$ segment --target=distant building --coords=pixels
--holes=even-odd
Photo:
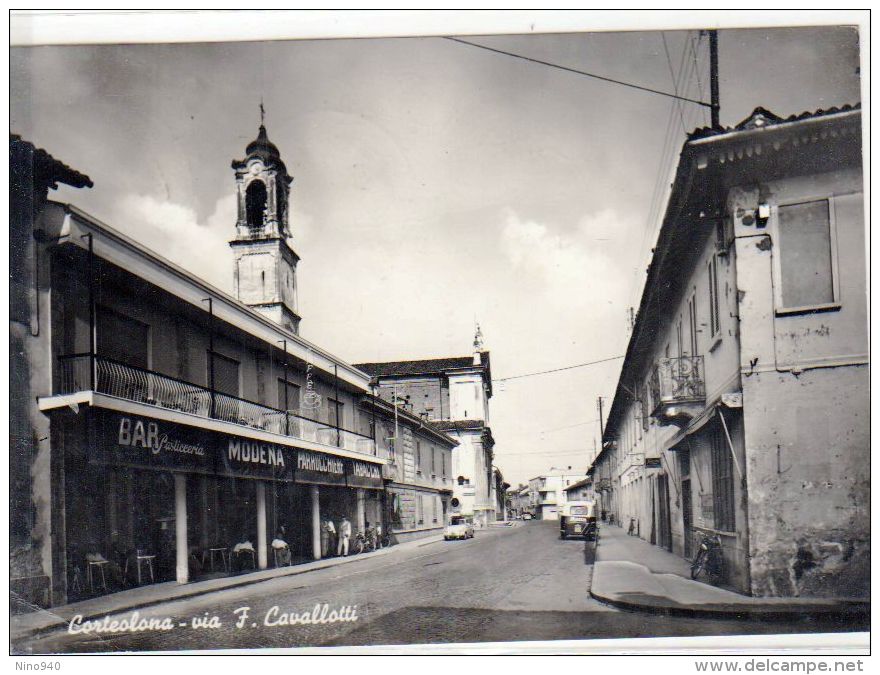
[[[592,479],[587,477],[568,486],[563,490],[566,494],[566,501],[594,501],[594,494],[593,490]]]
[[[565,490],[571,485],[584,479],[584,473],[575,471],[570,466],[564,469],[552,469],[546,474],[530,479],[529,485],[535,504],[535,517],[542,520],[553,520],[557,518],[562,505],[569,501]]]
[[[489,424],[489,399],[493,396],[489,352],[482,350],[482,338],[478,328],[472,356],[377,363],[362,363],[354,366],[372,377],[372,384],[377,396],[389,402],[393,401],[415,416],[423,418],[459,442],[452,452],[453,505],[457,513],[474,517],[476,525],[485,526],[496,519],[498,503],[493,475],[494,441]]]
[[[590,470],[602,511],[624,525],[634,519],[641,537],[689,559],[703,534],[718,535],[722,543],[727,583],[750,595],[868,597],[870,548],[869,377],[865,232],[860,109],[833,109],[782,119],[760,108],[734,128],[698,130],[685,142],[599,453]]]

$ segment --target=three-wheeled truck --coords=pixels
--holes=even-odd
[[[560,538],[565,539],[570,536],[580,537],[589,540],[595,539],[596,533],[595,503],[590,501],[574,501],[563,504],[559,515],[560,523]]]

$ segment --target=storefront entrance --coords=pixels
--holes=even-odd
[[[320,523],[330,517],[338,527],[344,515],[352,523],[352,536],[369,521],[374,527],[380,516],[382,479],[378,465],[317,452],[253,441],[164,422],[103,411],[90,411],[85,434],[69,434],[65,443],[64,541],[68,602],[139,585],[175,580],[182,582],[313,560],[320,554]]]

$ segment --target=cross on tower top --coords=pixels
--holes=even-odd
[[[260,107],[261,126],[264,126],[265,112],[262,97],[260,103],[259,109]]]

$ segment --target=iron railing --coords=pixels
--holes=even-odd
[[[106,395],[208,418],[215,419],[290,437],[357,452],[364,455],[379,456],[375,441],[367,436],[306,417],[292,410],[284,411],[216,391],[171,377],[102,357],[93,357],[89,354],[74,354],[60,357],[56,394],[70,394],[91,389],[92,375],[91,369],[94,362],[95,391]]]
[[[652,401],[652,415],[663,406],[687,403],[702,403],[705,399],[705,384],[703,374],[703,356],[683,356],[675,358],[661,358],[653,368],[650,380],[650,385]]]

